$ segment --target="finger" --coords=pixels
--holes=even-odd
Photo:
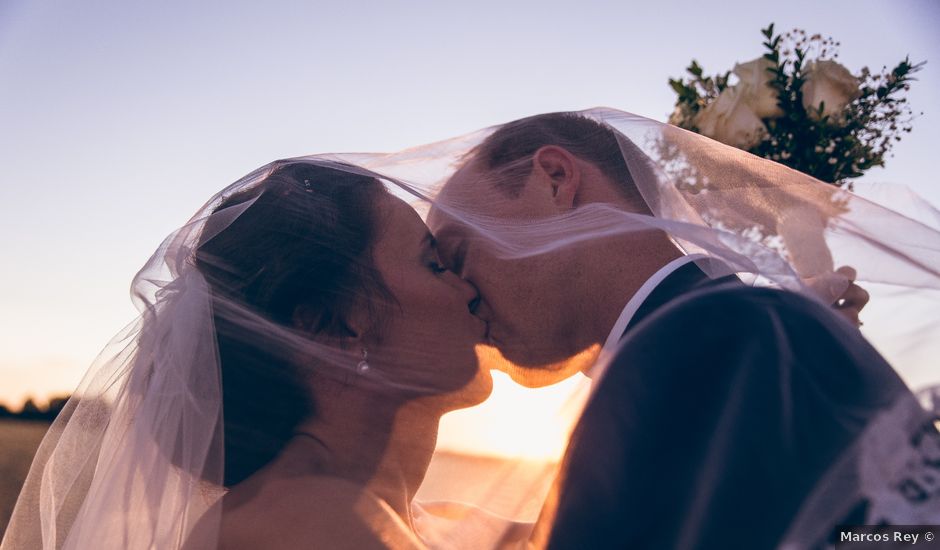
[[[870,294],[862,287],[853,283],[846,292],[846,299],[850,302],[857,305],[859,309],[863,308],[870,300]]]
[[[860,308],[850,305],[844,304],[841,299],[840,301],[833,305],[833,309],[840,315],[857,327],[860,327],[862,323],[859,318]]]
[[[848,288],[842,295],[835,305],[839,308],[853,308],[859,310],[863,309],[870,299],[870,294],[862,287],[853,283]]]
[[[849,285],[836,301],[834,305],[835,309],[845,318],[850,322],[857,327],[861,327],[862,323],[859,317],[860,312],[870,300],[870,295],[866,290],[854,282],[857,278],[857,273],[855,269],[850,266],[842,266],[834,271],[849,280]]]
[[[855,269],[849,266],[842,266],[835,270],[835,272],[840,274],[844,276],[850,280],[854,282],[857,278],[857,273]]]
[[[856,327],[860,327],[862,323],[859,318],[858,310],[851,308],[845,308],[841,309],[837,309],[836,311],[845,318]]]

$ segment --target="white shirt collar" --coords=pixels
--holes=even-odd
[[[586,375],[594,380],[595,386],[606,369],[617,349],[620,340],[627,327],[637,311],[658,285],[670,275],[683,266],[694,261],[707,258],[705,254],[691,254],[676,259],[668,263],[652,275],[629,300],[614,325],[599,355],[598,359]]]

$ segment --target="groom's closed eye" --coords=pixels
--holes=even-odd
[[[467,247],[466,241],[461,241],[457,247],[443,258],[444,261],[450,270],[459,276],[463,276],[464,261]]]

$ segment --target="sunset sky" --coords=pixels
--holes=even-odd
[[[0,255],[0,401],[17,406],[28,394],[41,398],[72,389],[104,343],[137,315],[127,294],[131,278],[168,232],[181,225],[213,192],[272,159],[311,153],[349,151],[390,151],[442,139],[535,113],[606,105],[664,121],[675,100],[666,79],[680,75],[693,57],[711,73],[762,54],[759,30],[772,20],[783,31],[797,26],[841,41],[841,61],[852,70],[895,64],[906,55],[929,62],[908,97],[920,116],[886,168],[872,170],[866,180],[905,184],[935,204],[940,204],[935,149],[940,140],[940,3],[930,0],[752,2],[735,0],[710,8],[700,2],[411,2],[406,7],[370,2],[83,2],[6,0],[0,4]]]

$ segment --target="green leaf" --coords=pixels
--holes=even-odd
[[[774,27],[774,23],[770,23],[768,27],[765,29],[761,29],[762,34],[768,38],[768,39],[772,38],[773,34]]]
[[[679,80],[673,79],[669,79],[669,84],[672,89],[681,97],[686,93],[687,89],[685,85]]]

